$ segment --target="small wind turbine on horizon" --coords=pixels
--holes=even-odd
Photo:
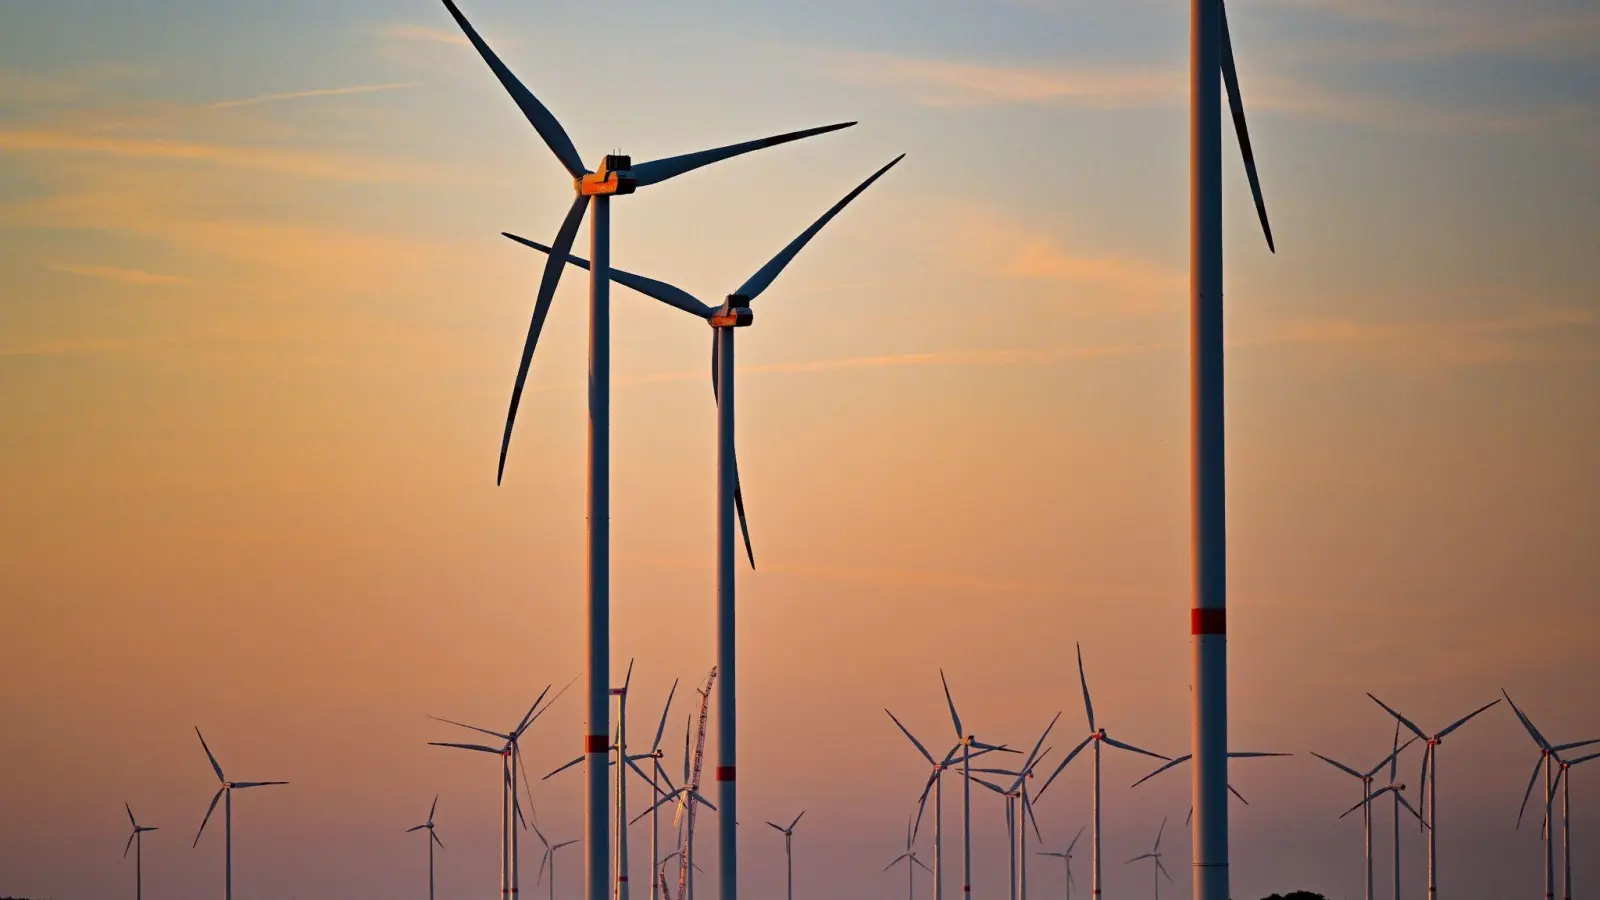
[[[971,770],[977,773],[1008,776],[1014,780],[1004,787],[974,776],[978,783],[1004,798],[1009,852],[1009,888],[1011,900],[1017,900],[1018,896],[1026,897],[1026,832],[1027,822],[1023,819],[1031,819],[1036,835],[1042,844],[1042,838],[1025,787],[1027,780],[1033,777],[1034,767],[1050,752],[1047,748],[1041,753],[1041,747],[1062,713],[1058,712],[1042,733],[1019,769],[983,768]]]
[[[1001,751],[1007,748],[977,741],[976,736],[965,732],[953,701],[944,672],[941,667],[940,677],[952,722],[962,753],[963,858],[963,900],[967,900],[972,893],[971,840],[971,785],[973,780],[970,763],[975,748],[981,751]]]
[[[1600,738],[1552,746],[1502,687],[1502,695],[1540,751],[1519,810],[1516,826],[1519,830],[1530,797],[1542,768],[1545,780],[1545,790],[1543,835],[1545,854],[1545,898],[1554,898],[1555,871],[1554,848],[1554,828],[1555,768],[1557,764],[1566,765],[1560,754],[1566,751],[1600,743]],[[1569,855],[1564,880],[1570,881],[1570,859]]]
[[[555,900],[555,853],[565,847],[578,843],[577,839],[569,840],[552,844],[544,837],[535,820],[533,824],[533,830],[545,849],[541,859],[540,869],[536,881],[536,886],[543,881],[547,864],[549,869],[549,900]]]
[[[792,838],[795,827],[806,812],[802,810],[786,828],[770,821],[766,821],[768,825],[783,835],[786,861],[786,873],[787,895],[788,900],[793,900]]]
[[[535,349],[580,225],[591,206],[589,381],[589,453],[586,506],[588,535],[587,584],[587,684],[585,895],[588,900],[605,900],[608,882],[609,852],[606,755],[609,747],[610,611],[610,284],[610,200],[731,157],[848,127],[854,122],[817,127],[633,165],[629,155],[607,154],[595,173],[588,170],[569,135],[548,108],[508,69],[451,0],[442,0],[450,15],[570,177],[576,195],[557,232],[543,272],[511,396],[497,468],[497,484],[503,479],[510,438]],[[733,776],[733,659],[718,658],[728,668],[722,689],[728,708],[719,710],[719,721],[731,730],[725,747],[719,735],[719,754],[728,772],[718,780],[728,821],[720,828],[722,900],[737,899],[737,843],[732,821],[736,811]]]
[[[286,785],[285,781],[234,782],[227,779],[215,756],[210,750],[197,726],[196,732],[213,770],[218,778],[220,785],[210,804],[192,845],[196,846],[219,800],[224,800],[225,856],[225,900],[232,900],[231,817],[232,795],[233,791],[263,786]]]
[[[1065,869],[1065,900],[1071,900],[1073,887],[1075,883],[1072,867],[1072,860],[1074,856],[1074,850],[1084,831],[1087,826],[1080,826],[1079,831],[1064,851],[1040,851],[1037,855],[1048,857],[1058,858],[1063,861]]]
[[[1600,753],[1594,753],[1575,759],[1561,762],[1556,778],[1556,786],[1562,793],[1563,800],[1562,807],[1564,869],[1563,892],[1564,900],[1572,900],[1572,871],[1570,809],[1571,801],[1570,789],[1571,781],[1570,770],[1581,764],[1600,758]]]
[[[1496,699],[1452,723],[1434,735],[1427,735],[1408,719],[1369,693],[1370,698],[1425,743],[1419,789],[1421,793],[1420,805],[1424,807],[1424,824],[1427,834],[1428,883],[1427,894],[1428,900],[1434,900],[1437,896],[1437,763],[1436,756],[1437,748],[1446,737],[1483,712],[1498,704],[1500,700]]]
[[[1393,793],[1396,807],[1395,824],[1395,899],[1399,899],[1399,876],[1398,809],[1402,804],[1420,819],[1420,815],[1403,796],[1404,785],[1395,784],[1395,771],[1399,754],[1415,742],[1416,738],[1412,738],[1403,745],[1398,744],[1399,732],[1397,722],[1394,750],[1376,765],[1364,773],[1312,750],[1312,755],[1338,770],[1359,780],[1361,788],[1361,802],[1350,810],[1361,809],[1363,813],[1365,862],[1365,900],[1374,900],[1373,838],[1371,801],[1381,793]],[[1373,787],[1375,776],[1386,768],[1390,769],[1390,784],[1375,794]],[[1347,816],[1348,811],[1339,818]]]
[[[908,900],[915,900],[915,888],[914,884],[915,870],[918,866],[932,875],[934,871],[921,861],[914,849],[913,842],[913,823],[912,818],[908,816],[906,834],[905,851],[890,862],[882,871],[886,873],[898,865],[904,863],[907,869],[908,879]]]
[[[1126,864],[1131,864],[1148,858],[1153,861],[1154,900],[1159,900],[1159,886],[1161,877],[1165,877],[1171,883],[1173,878],[1167,872],[1161,860],[1163,855],[1160,850],[1166,819],[1163,819],[1152,851],[1140,855],[1128,860]]]
[[[435,894],[435,872],[434,845],[437,844],[440,848],[444,846],[435,831],[434,819],[439,795],[436,795],[431,806],[427,819],[423,824],[407,829],[407,834],[426,829],[428,836],[428,868],[429,900],[434,900]]]
[[[125,800],[125,806],[132,830],[124,851],[124,859],[131,848],[135,848],[136,864],[136,900],[142,900],[142,834],[160,829],[155,826],[141,826],[137,822],[129,804]]]
[[[1098,727],[1086,678],[1080,644],[1077,649],[1077,662],[1089,731],[1089,735],[1061,761],[1035,796],[1035,801],[1041,799],[1052,783],[1085,748],[1093,743],[1093,801],[1091,838],[1092,844],[1092,892],[1097,899],[1102,895],[1102,853],[1101,830],[1102,797],[1101,780],[1101,745],[1105,744],[1115,748],[1169,762],[1169,757],[1143,749],[1110,737],[1104,728]]]

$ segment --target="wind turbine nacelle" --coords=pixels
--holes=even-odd
[[[632,194],[636,188],[636,181],[631,176],[631,159],[628,155],[608,154],[604,159],[598,172],[585,174],[577,181],[576,186],[579,194],[585,196],[603,196]]]
[[[710,317],[709,324],[715,328],[745,327],[753,323],[753,313],[748,305],[749,299],[740,295],[728,295],[722,308]]]

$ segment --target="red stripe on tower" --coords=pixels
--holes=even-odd
[[[603,734],[590,734],[586,736],[585,749],[585,753],[605,753],[609,748],[607,736]]]
[[[1196,608],[1191,610],[1191,626],[1193,635],[1221,635],[1226,633],[1226,610],[1222,608]]]
[[[720,782],[723,781],[735,781],[735,767],[731,766],[718,766],[716,770],[716,780]]]

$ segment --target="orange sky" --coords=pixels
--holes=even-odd
[[[131,889],[122,801],[162,829],[145,844],[151,896],[198,898],[220,891],[220,841],[188,848],[213,786],[192,726],[201,726],[231,777],[294,782],[238,798],[238,897],[422,896],[423,846],[405,833],[439,792],[441,898],[493,892],[496,801],[488,763],[423,745],[460,736],[426,714],[508,726],[544,685],[579,674],[583,610],[584,280],[566,278],[534,366],[504,487],[494,486],[495,451],[541,259],[496,236],[504,228],[547,239],[563,209],[564,178],[435,3],[259,11],[231,3],[188,16],[164,1],[94,14],[33,1],[0,9],[0,529],[0,894],[58,899]],[[1100,717],[1127,739],[1172,754],[1187,751],[1188,512],[1183,15],[1169,4],[1109,12],[1073,2],[985,6],[944,0],[925,19],[825,3],[807,12],[758,2],[733,17],[636,5],[599,67],[581,50],[582,16],[477,0],[467,9],[592,156],[618,144],[641,159],[849,117],[860,127],[727,163],[617,204],[613,261],[713,298],[729,291],[848,188],[902,150],[910,156],[825,231],[771,289],[740,342],[740,460],[760,571],[741,573],[741,803],[751,824],[809,810],[796,838],[797,885],[806,896],[893,897],[904,882],[877,872],[894,854],[923,770],[881,709],[943,742],[940,666],[977,733],[1020,745],[1062,709],[1055,759],[1084,729],[1070,651],[1082,640]],[[1360,826],[1336,820],[1354,791],[1306,750],[1375,763],[1391,733],[1369,690],[1434,727],[1508,689],[1552,736],[1600,737],[1594,699],[1600,582],[1600,319],[1595,92],[1599,19],[1579,5],[1543,0],[1522,28],[1488,4],[1263,2],[1238,4],[1235,38],[1279,254],[1262,247],[1228,138],[1229,488],[1234,745],[1300,754],[1236,769],[1235,895],[1308,887],[1358,896]],[[635,734],[646,732],[673,677],[684,679],[666,743],[675,770],[685,701],[712,661],[713,421],[704,331],[677,311],[616,291],[613,487],[615,661],[637,656]],[[1443,748],[1440,779],[1452,897],[1495,897],[1538,880],[1538,829],[1510,830],[1532,745],[1499,709]],[[1108,891],[1143,897],[1147,875],[1121,867],[1188,806],[1184,777],[1125,790],[1147,767],[1108,756]],[[528,765],[541,772],[573,756],[581,731],[576,688],[529,734]],[[1038,810],[1049,842],[1066,841],[1088,815],[1086,770],[1069,773]],[[978,796],[979,899],[1005,889],[1001,806]],[[553,837],[579,834],[577,778],[541,783],[534,800]],[[766,895],[781,875],[781,841],[763,826],[744,838],[746,888]],[[1600,767],[1573,784],[1579,847],[1600,839]],[[1187,885],[1187,838],[1171,833],[1168,866]],[[1579,885],[1600,881],[1600,855],[1581,852]],[[1032,884],[1053,897],[1060,871],[1041,865]],[[1414,832],[1406,850],[1412,884],[1422,869]],[[562,889],[578,890],[575,850]]]

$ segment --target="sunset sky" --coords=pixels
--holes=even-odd
[[[55,900],[132,895],[124,800],[144,821],[147,895],[192,900],[221,895],[221,829],[189,849],[215,782],[192,730],[199,725],[231,778],[293,782],[236,798],[235,885],[239,900],[427,896],[421,822],[438,792],[440,900],[495,895],[498,800],[492,762],[424,744],[465,736],[427,714],[510,727],[542,688],[580,674],[584,611],[585,279],[565,278],[534,363],[503,487],[494,483],[501,426],[543,259],[498,232],[551,238],[569,201],[569,180],[435,1],[0,0],[0,846],[0,895]],[[795,838],[797,897],[901,897],[904,874],[886,874],[926,768],[881,711],[887,706],[930,744],[950,743],[938,669],[979,737],[1025,744],[1060,710],[1050,766],[1085,733],[1071,648],[1081,640],[1101,722],[1125,739],[1171,755],[1188,751],[1187,5],[1176,0],[779,0],[575,3],[464,0],[463,9],[564,124],[591,167],[612,148],[642,160],[845,119],[856,128],[726,162],[615,202],[613,263],[719,299],[858,181],[901,152],[909,156],[822,233],[764,296],[740,342],[740,465],[760,571],[740,570],[742,880],[748,897],[779,895],[783,840],[760,822],[808,811]],[[1508,690],[1554,739],[1600,738],[1600,104],[1600,10],[1585,0],[1233,0],[1230,22],[1278,254],[1261,240],[1230,128],[1225,137],[1232,742],[1298,756],[1234,767],[1234,897],[1305,888],[1360,897],[1358,787],[1307,752],[1368,766],[1386,754],[1392,727],[1367,690],[1433,729]],[[677,770],[684,718],[713,658],[714,423],[704,326],[637,294],[614,290],[614,663],[635,657],[634,734],[650,731],[672,678],[682,678],[665,743]],[[1441,856],[1448,900],[1535,895],[1542,861],[1538,825],[1512,829],[1534,746],[1502,707],[1440,749]],[[1149,871],[1128,866],[1168,816],[1167,866],[1188,891],[1187,774],[1127,789],[1149,766],[1114,752],[1106,757],[1108,900],[1148,897]],[[526,738],[529,769],[548,772],[581,748],[581,681]],[[1600,884],[1600,761],[1572,786],[1579,893]],[[1001,803],[975,792],[976,898],[994,900],[1007,888]],[[1089,768],[1076,762],[1038,808],[1047,842],[1063,845],[1089,817]],[[538,820],[554,840],[581,834],[576,772],[535,786]],[[1036,896],[1059,896],[1063,873],[1046,859],[1029,874]],[[1421,837],[1405,830],[1408,892],[1421,894]],[[579,892],[578,848],[562,859],[560,893]],[[631,831],[641,889],[648,830]],[[539,866],[528,835],[522,891]],[[960,811],[946,798],[947,849]]]

